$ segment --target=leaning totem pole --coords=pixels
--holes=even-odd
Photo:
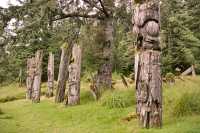
[[[159,39],[160,25],[159,16],[160,18],[159,1],[157,0],[134,0],[134,8],[133,25],[133,30],[137,37],[136,46],[137,48],[135,58],[135,70],[136,92],[136,96],[137,100],[136,111],[140,122],[142,126],[146,128],[153,127],[161,127],[162,121],[162,82],[161,78],[160,59],[160,48],[159,43],[160,43]]]

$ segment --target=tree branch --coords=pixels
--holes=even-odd
[[[108,18],[109,16],[109,15],[105,8],[104,4],[103,4],[102,0],[97,0],[99,1],[101,6],[103,10],[103,12]]]
[[[96,14],[92,15],[84,14],[75,13],[71,13],[69,14],[63,14],[58,17],[53,18],[52,21],[55,21],[67,18],[72,17],[77,17],[88,18],[92,18],[103,19],[105,18]]]
[[[103,9],[99,7],[95,4],[88,0],[83,0],[84,2],[92,6],[93,7],[94,7],[100,11],[104,13],[104,10]]]

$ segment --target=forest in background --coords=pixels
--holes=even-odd
[[[21,6],[10,6],[8,9],[0,8],[1,23],[0,36],[1,55],[0,58],[0,82],[16,80],[19,76],[20,68],[25,76],[26,72],[26,62],[27,58],[33,56],[37,49],[41,49],[44,51],[43,72],[43,80],[46,80],[48,54],[51,50],[55,55],[55,77],[57,78],[61,52],[60,48],[64,44],[66,39],[72,38],[75,33],[79,32],[77,43],[82,46],[83,50],[82,65],[82,76],[95,72],[102,63],[102,58],[101,60],[104,36],[103,28],[100,21],[93,19],[77,18],[73,17],[60,20],[53,23],[51,28],[46,25],[50,25],[48,20],[57,10],[56,5],[54,0],[48,0],[48,2],[42,1],[35,1],[31,4],[25,4]],[[168,73],[178,74],[194,64],[197,73],[200,73],[200,34],[199,32],[200,28],[199,24],[200,10],[200,2],[197,0],[161,0],[161,36],[162,58],[162,75],[164,76]],[[113,72],[121,73],[127,76],[133,73],[134,59],[134,42],[136,38],[132,35],[131,11],[127,9],[127,4],[123,4],[114,10],[114,42],[112,58]],[[29,13],[31,17],[23,18],[24,30],[22,27],[19,31],[17,27],[22,26],[22,22],[13,20],[13,22],[7,26],[10,20],[14,18],[17,20],[21,20],[23,15]]]
[[[51,0],[47,2],[36,1],[31,4],[25,4],[22,6],[11,6],[7,9],[0,8],[1,16],[1,28],[1,37],[0,78],[0,82],[7,81],[12,81],[17,79],[21,68],[24,76],[26,73],[26,62],[27,58],[33,56],[37,49],[44,49],[43,74],[43,80],[46,81],[47,66],[48,54],[51,50],[55,55],[55,76],[57,78],[61,52],[60,48],[64,44],[66,39],[71,39],[76,32],[80,32],[76,42],[83,47],[82,66],[82,75],[97,71],[97,69],[102,63],[101,56],[104,36],[103,29],[99,21],[94,19],[74,18],[68,18],[57,21],[53,24],[53,28],[48,27],[48,19],[52,14],[52,12],[57,10],[55,6],[55,1]],[[200,28],[199,24],[200,10],[200,2],[197,0],[161,0],[161,35],[162,61],[162,75],[164,76],[168,73],[172,73],[177,74],[184,71],[194,63],[197,73],[200,73],[200,34],[199,32]],[[125,4],[114,10],[114,44],[112,48],[113,52],[112,56],[113,72],[121,73],[127,76],[131,75],[133,73],[134,59],[134,43],[135,39],[132,34],[131,13]],[[9,28],[12,27],[16,27],[20,26],[20,21],[12,22],[9,27],[5,27],[11,18],[15,18],[20,20],[20,17],[29,12],[35,14],[29,14],[33,16],[25,18],[24,21],[28,26],[24,29],[18,32],[16,28]],[[15,36],[14,32],[17,32],[17,36]],[[43,17],[41,21],[38,20],[42,17]],[[36,19],[39,23],[35,22]]]

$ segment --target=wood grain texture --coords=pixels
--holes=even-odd
[[[51,51],[49,54],[48,63],[48,68],[47,72],[48,80],[47,84],[48,86],[48,90],[47,95],[48,97],[52,97],[53,96],[54,84],[54,55]]]
[[[155,0],[150,0],[146,1],[142,1],[136,4],[133,19],[133,23],[134,25],[133,30],[137,37],[136,48],[137,46],[137,51],[135,57],[135,74],[136,94],[137,104],[136,108],[136,112],[138,116],[141,126],[146,128],[153,127],[161,127],[162,123],[162,84],[160,63],[161,53],[160,55],[159,36],[160,27],[159,20],[159,1]]]
[[[40,102],[41,85],[42,67],[43,52],[42,50],[38,50],[36,53],[35,58],[35,72],[33,84],[33,88],[32,101],[37,103]]]
[[[68,77],[68,69],[71,57],[72,52],[73,44],[69,43],[71,44],[66,44],[62,47],[62,51],[60,63],[59,70],[58,80],[58,84],[56,92],[55,101],[56,103],[60,103],[64,101],[65,97],[66,84]]]

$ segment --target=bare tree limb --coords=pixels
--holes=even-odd
[[[93,7],[94,7],[100,11],[104,13],[104,10],[103,9],[99,7],[95,4],[88,0],[83,0],[84,2],[92,6]]]
[[[104,13],[108,18],[109,16],[109,15],[106,9],[105,8],[104,4],[103,4],[102,0],[98,0],[100,3]]]
[[[72,17],[78,17],[87,18],[91,18],[104,19],[104,17],[103,16],[99,16],[98,14],[91,15],[85,14],[73,13],[69,13],[71,14],[63,14],[58,17],[53,18],[52,21],[55,21],[67,18]]]

